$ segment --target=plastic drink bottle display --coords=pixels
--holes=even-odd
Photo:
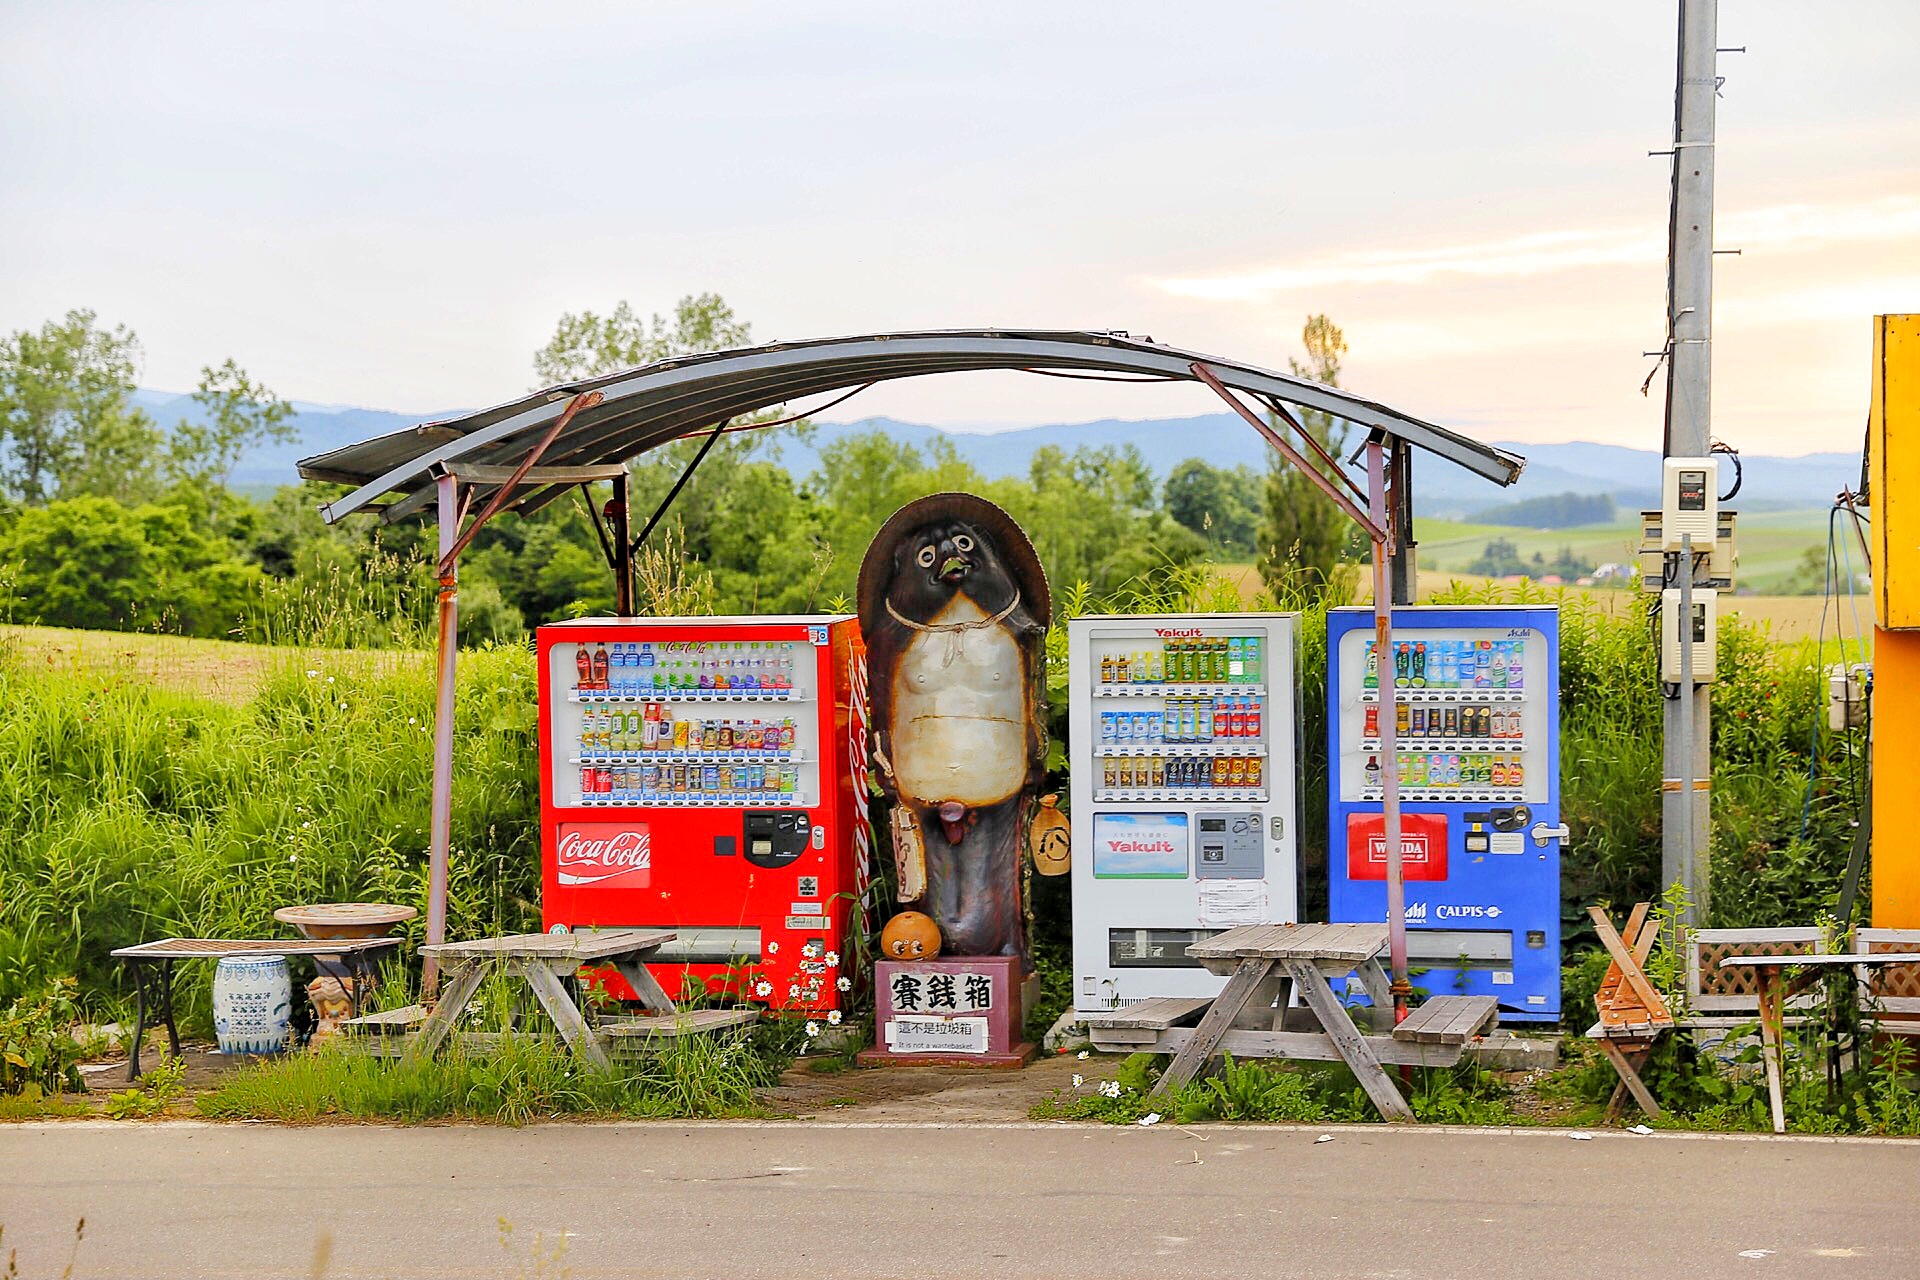
[[[1375,641],[1370,640],[1365,643],[1362,686],[1366,689],[1378,689],[1378,659]]]

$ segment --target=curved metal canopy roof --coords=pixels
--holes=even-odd
[[[1202,363],[1225,386],[1258,398],[1325,412],[1408,442],[1505,486],[1517,479],[1525,458],[1331,387],[1261,368],[1171,347],[1121,332],[984,330],[943,330],[784,342],[669,359],[613,374],[556,386],[489,409],[388,434],[299,461],[298,472],[306,478],[356,486],[354,491],[322,508],[329,523],[369,507],[392,521],[427,504],[437,476],[460,466],[511,466],[520,462],[579,391],[599,390],[603,403],[581,410],[541,456],[541,467],[564,468],[621,463],[684,436],[800,397],[935,373],[1007,370],[1199,382],[1193,365]],[[558,487],[529,484],[508,506],[529,511],[558,495]]]

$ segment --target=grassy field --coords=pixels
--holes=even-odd
[[[1591,525],[1559,530],[1539,530],[1424,519],[1414,521],[1422,567],[1460,572],[1480,558],[1489,542],[1502,537],[1514,544],[1521,557],[1529,560],[1536,552],[1552,561],[1564,547],[1591,562],[1631,564],[1639,544],[1640,527],[1636,517],[1605,525]],[[1742,513],[1737,524],[1738,585],[1762,593],[1777,589],[1797,567],[1808,548],[1825,546],[1828,514],[1824,508]]]
[[[16,658],[26,667],[102,681],[133,681],[170,692],[200,695],[230,706],[241,706],[251,700],[271,673],[298,665],[343,658],[344,651],[282,647],[157,634],[92,631],[0,624],[0,655]],[[355,664],[407,664],[424,661],[424,655],[402,651],[354,651]]]
[[[1782,643],[1810,639],[1823,630],[1821,596],[1722,596],[1719,611],[1765,627],[1771,638]],[[1569,587],[1550,589],[1591,602],[1604,613],[1623,616],[1645,607],[1645,596],[1627,589]],[[1450,572],[1425,564],[1426,547],[1423,543],[1418,598],[1424,601],[1460,585],[1478,588],[1491,584],[1491,579],[1462,572]],[[1251,602],[1262,587],[1256,567],[1250,564],[1222,565],[1221,572],[1239,586],[1244,600]],[[1842,617],[1829,606],[1824,623],[1824,633],[1831,642],[1836,624],[1842,622],[1850,645],[1856,633],[1853,611]],[[1870,648],[1873,620],[1870,598],[1863,592],[1858,607],[1859,630],[1865,632],[1865,642]],[[1369,603],[1372,598],[1370,578],[1361,580],[1352,603]]]

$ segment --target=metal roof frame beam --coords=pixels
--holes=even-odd
[[[1495,482],[1511,484],[1525,459],[1344,392],[1305,380],[1116,334],[981,330],[878,335],[761,347],[680,358],[555,388],[477,414],[416,429],[420,435],[443,437],[432,447],[372,474],[349,466],[357,449],[369,459],[406,453],[406,433],[397,433],[301,461],[303,476],[363,483],[322,510],[334,522],[397,490],[410,494],[430,484],[436,468],[455,461],[505,462],[512,458],[515,437],[551,424],[574,392],[594,388],[607,397],[607,411],[582,419],[570,438],[554,441],[556,465],[634,455],[720,420],[744,416],[802,395],[942,372],[1001,370],[1089,370],[1194,381],[1193,364],[1204,363],[1228,388],[1331,414],[1427,449]]]

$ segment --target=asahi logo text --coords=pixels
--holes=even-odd
[[[556,845],[557,878],[561,885],[585,885],[622,877],[635,886],[647,884],[651,863],[650,832],[645,824],[627,825],[603,823],[561,824]]]

